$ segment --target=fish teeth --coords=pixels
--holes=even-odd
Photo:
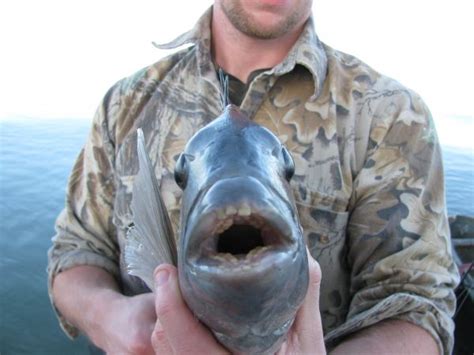
[[[232,270],[239,269],[242,271],[249,271],[255,267],[255,263],[257,263],[261,260],[258,257],[267,251],[272,249],[270,246],[261,246],[253,249],[243,258],[229,253],[219,253],[211,255],[210,254],[210,258],[219,262],[221,267],[227,268]]]
[[[232,219],[227,219],[227,221],[226,219],[222,225],[223,227],[223,231],[227,230],[231,225],[232,227],[233,221]]]
[[[230,228],[230,226],[235,222],[231,219],[226,219],[221,225],[219,229],[219,234],[225,231]]]
[[[222,209],[218,209],[216,212],[216,215],[219,220],[223,220],[223,219],[227,218],[226,211]]]
[[[230,253],[219,253],[212,256],[212,258],[222,262],[227,262],[236,263],[239,261],[235,256]]]
[[[250,216],[251,214],[251,208],[249,204],[248,203],[244,203],[239,207],[238,214],[241,216]]]
[[[233,206],[229,205],[230,206],[227,206],[225,211],[226,215],[235,215],[237,213],[237,209]]]
[[[212,255],[211,258],[220,262],[227,262],[227,259],[221,254],[214,254],[216,255]]]
[[[259,254],[263,253],[265,251],[270,249],[270,247],[268,246],[260,246],[253,249],[248,253],[246,257],[249,259],[253,258],[254,257]]]
[[[247,254],[247,256],[246,257],[250,259],[251,258],[259,253],[264,247],[257,247],[253,249]]]
[[[222,222],[217,226],[215,230],[215,234],[220,234],[222,233],[230,227],[233,223],[233,219],[225,219],[227,220],[222,220]]]

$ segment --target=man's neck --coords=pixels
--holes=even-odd
[[[301,26],[293,31],[275,39],[259,39],[248,36],[236,29],[230,22],[224,14],[216,14],[215,6],[212,21],[212,48],[214,60],[217,65],[243,82],[246,83],[250,73],[258,69],[269,68],[273,67],[283,61],[300,35],[304,26]]]

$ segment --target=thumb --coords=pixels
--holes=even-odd
[[[175,337],[175,332],[180,330],[176,328],[174,319],[177,313],[181,314],[187,310],[187,307],[182,299],[178,284],[177,271],[174,266],[167,264],[162,264],[156,268],[154,273],[155,289],[155,308],[158,320],[165,334],[168,339]]]
[[[294,329],[298,336],[301,345],[303,349],[312,350],[324,348],[324,339],[321,319],[319,307],[319,301],[321,277],[321,270],[318,263],[307,250],[309,271],[309,283],[307,293],[302,305],[298,311],[295,320]]]
[[[312,294],[312,295],[317,297],[318,301],[318,308],[319,306],[319,294],[322,275],[319,263],[313,258],[308,249],[306,249],[307,253],[308,260],[309,274],[309,282],[308,293]]]
[[[197,319],[193,314],[183,299],[179,287],[177,270],[173,265],[163,264],[158,267],[155,271],[155,307],[158,320],[161,326],[155,329],[161,337],[165,336],[169,344],[175,353],[215,353],[221,349],[211,334]]]

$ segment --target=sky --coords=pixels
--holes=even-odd
[[[90,119],[107,89],[120,79],[154,62],[170,52],[153,48],[152,42],[166,42],[192,27],[203,11],[211,4],[213,0],[80,0],[12,0],[0,2],[0,117],[73,118]],[[369,0],[314,0],[313,11],[317,33],[322,41],[334,48],[355,55],[377,70],[396,79],[420,94],[431,109],[441,135],[457,120],[466,126],[450,138],[454,142],[461,140],[468,142],[474,131],[474,46],[472,41],[474,4],[473,0],[403,0],[391,1]]]

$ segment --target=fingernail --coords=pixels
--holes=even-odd
[[[162,270],[157,270],[155,273],[155,286],[158,287],[162,286],[164,284],[168,281],[169,277],[169,271],[165,269],[160,269]]]

